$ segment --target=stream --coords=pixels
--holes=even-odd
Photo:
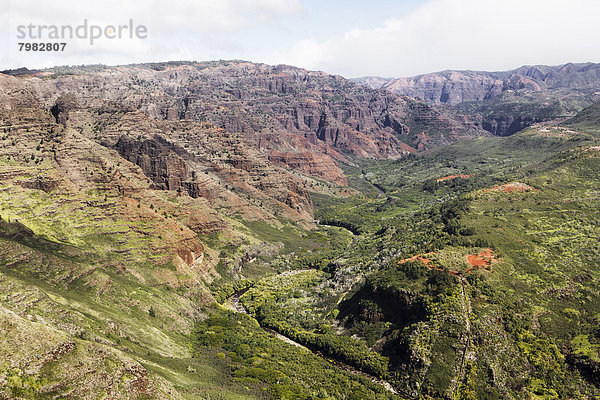
[[[261,328],[268,333],[280,340],[309,352],[327,361],[338,368],[347,372],[367,378],[372,382],[380,385],[396,396],[401,394],[388,382],[361,371],[349,365],[334,359],[328,357],[317,351],[312,350],[284,335],[271,329],[261,326]],[[237,312],[250,315],[240,301],[241,296],[247,292],[250,288],[250,287],[238,291],[228,298],[227,298],[223,304],[224,306]],[[407,394],[403,394],[405,397],[410,398]]]
[[[365,180],[368,183],[376,188],[378,192],[378,198],[384,196],[385,194],[384,190],[377,184],[370,182],[366,177],[366,175],[363,171],[361,174],[361,179]]]

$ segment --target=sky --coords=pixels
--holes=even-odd
[[[240,59],[271,64],[287,64],[349,77],[371,76],[394,77],[410,76],[447,69],[462,69],[496,71],[537,64],[559,65],[569,62],[600,62],[600,35],[597,30],[600,0],[344,0],[52,0],[0,0],[0,70],[19,67],[40,68],[61,65],[104,64],[113,65],[178,60],[200,61],[224,59]],[[26,51],[18,43],[49,43],[66,43],[62,51]],[[79,37],[69,37],[69,31],[81,26]],[[146,34],[129,36],[130,27]],[[119,26],[123,26],[120,38],[115,37]]]

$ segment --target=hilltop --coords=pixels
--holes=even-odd
[[[588,63],[577,64],[569,63],[558,66],[524,66],[513,70],[496,72],[450,70],[404,78],[383,78],[369,77],[353,79],[353,81],[373,88],[389,90],[394,93],[421,99],[432,105],[454,105],[461,113],[482,117],[482,127],[495,135],[504,136],[510,135],[534,123],[573,116],[582,109],[600,99],[600,64]]]

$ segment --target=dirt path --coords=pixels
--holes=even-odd
[[[471,329],[471,321],[470,321],[472,310],[470,301],[466,287],[467,283],[465,278],[460,277],[461,291],[461,306],[463,315],[465,319],[465,325],[466,335],[464,339],[464,347],[461,358],[456,377],[454,381],[452,390],[453,394],[453,398],[455,397],[460,383],[464,381],[466,372],[466,361],[470,358],[472,350],[471,347],[472,338]]]
[[[318,220],[316,220],[316,223],[321,226],[333,228],[340,228],[345,230],[351,234],[353,237],[355,241],[357,236],[354,232],[353,232],[346,228],[341,226],[330,225],[322,223]]]

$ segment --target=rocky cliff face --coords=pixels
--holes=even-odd
[[[176,388],[152,369],[146,371],[139,356],[171,360],[186,359],[180,371],[189,367],[189,348],[180,339],[190,334],[196,321],[206,317],[200,314],[199,306],[214,301],[208,287],[215,279],[244,277],[250,268],[268,268],[262,258],[277,256],[284,245],[276,238],[265,238],[243,224],[252,224],[270,232],[285,227],[299,236],[314,226],[312,203],[308,192],[311,182],[273,162],[243,134],[224,130],[209,122],[157,117],[135,105],[147,98],[111,79],[90,75],[66,78],[62,83],[48,75],[18,78],[0,74],[0,290],[3,294],[0,309],[0,332],[9,339],[0,346],[1,359],[11,361],[10,370],[0,366],[0,398],[22,397],[22,381],[35,382],[27,389],[30,397],[56,397],[95,398],[98,392],[113,398],[180,398]],[[319,184],[335,191],[335,185]]]
[[[548,90],[557,90],[561,89],[580,90],[587,93],[592,94],[600,89],[600,64],[587,63],[583,64],[570,64],[559,66],[525,66],[511,71],[495,72],[471,71],[456,71],[450,70],[410,77],[394,78],[389,79],[372,77],[358,78],[353,80],[359,83],[370,87],[386,89],[395,93],[421,99],[432,105],[446,104],[455,105],[463,102],[485,100],[500,96],[503,92],[510,91],[538,92]]]
[[[97,115],[97,134],[101,140],[109,138],[113,145],[117,142],[114,131],[108,132],[101,127],[125,112],[140,112],[156,121],[175,123],[179,121],[208,122],[226,132],[239,135],[264,158],[302,173],[343,185],[347,182],[338,163],[351,161],[351,157],[382,158],[397,158],[409,152],[434,147],[483,133],[476,120],[467,119],[452,112],[436,110],[424,103],[383,91],[372,90],[353,83],[341,77],[285,66],[271,66],[240,62],[213,62],[209,63],[174,63],[98,68],[58,68],[22,78],[24,84],[54,116],[59,124],[75,109],[91,111]],[[173,161],[164,159],[161,163],[148,166],[155,169],[174,168]],[[171,139],[172,144],[180,145],[181,138]],[[156,184],[167,185],[178,183],[162,181]],[[429,138],[426,145],[421,139],[424,135]],[[139,163],[149,164],[140,158]],[[239,160],[230,162],[239,165]]]
[[[503,136],[512,134],[534,123],[573,115],[596,100],[600,94],[600,64],[586,63],[588,64],[567,64],[560,66],[525,66],[514,70],[501,72],[455,71],[451,70],[411,77],[386,79],[370,77],[356,79],[355,81],[366,86],[380,88],[399,94],[421,99],[431,105],[449,105],[458,106],[459,111],[482,119],[482,128],[496,135]],[[552,99],[548,101],[548,94],[552,94]]]
[[[401,94],[425,100],[429,104],[446,104],[455,105],[467,101],[475,101],[484,100],[499,96],[503,92],[509,90],[516,90],[539,91],[543,90],[542,85],[527,76],[520,75],[516,73],[505,78],[501,75],[472,72],[450,71],[446,71],[438,73],[423,75],[417,77],[392,79],[382,84],[382,88]]]
[[[230,133],[207,122],[156,119],[145,113],[111,100],[80,97],[71,90],[53,93],[48,90],[58,83],[28,78],[24,79],[0,75],[0,179],[7,188],[0,197],[0,217],[18,221],[37,235],[44,235],[53,240],[95,249],[99,252],[116,252],[124,263],[142,259],[161,264],[172,262],[187,271],[182,276],[198,283],[200,279],[211,280],[219,257],[207,256],[198,235],[234,231],[225,219],[235,216],[251,221],[261,221],[278,226],[280,217],[308,227],[313,223],[312,203],[305,182],[271,161],[240,134]],[[33,214],[16,205],[35,198],[40,211]],[[96,235],[109,239],[95,240]]]

